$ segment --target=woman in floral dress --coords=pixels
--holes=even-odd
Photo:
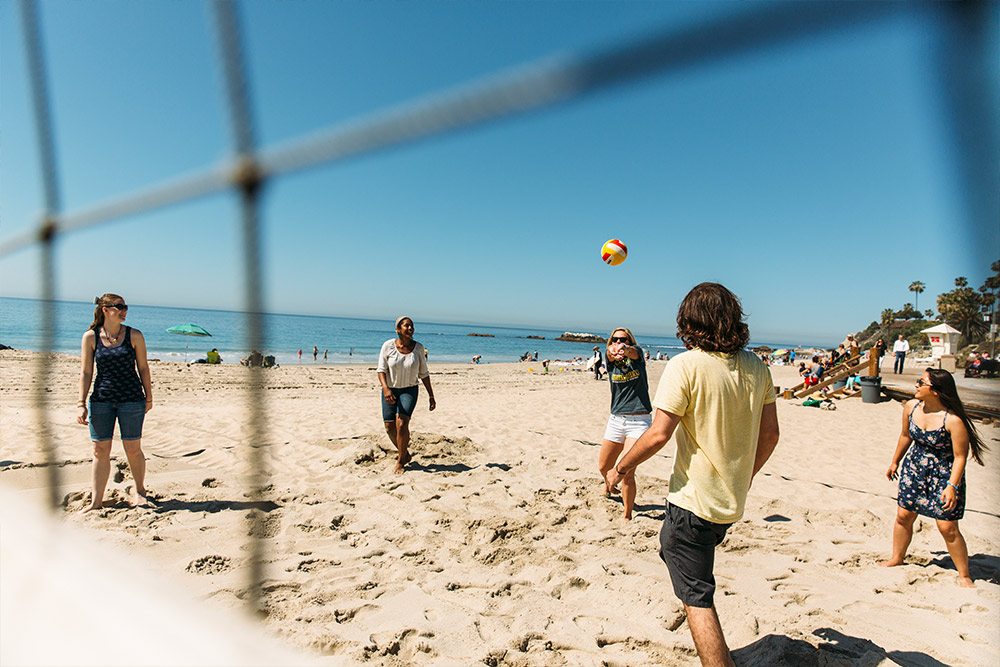
[[[898,506],[893,531],[893,547],[890,559],[880,564],[888,567],[902,565],[912,537],[914,521],[919,514],[935,520],[958,572],[960,587],[975,587],[970,575],[968,549],[957,524],[964,514],[966,493],[965,470],[970,451],[974,460],[982,465],[982,456],[986,448],[966,412],[958,395],[952,375],[944,370],[928,369],[916,383],[915,397],[904,408],[901,433],[886,476],[891,480],[899,478]]]

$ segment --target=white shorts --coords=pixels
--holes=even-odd
[[[618,443],[624,443],[627,438],[638,438],[651,426],[652,420],[652,413],[644,413],[646,414],[622,415],[611,415],[603,439]]]

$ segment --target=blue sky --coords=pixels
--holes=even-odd
[[[742,297],[755,340],[825,343],[864,327],[884,309],[914,300],[908,284],[922,280],[921,310],[963,274],[977,287],[1000,254],[1000,228],[976,228],[968,223],[934,58],[937,30],[926,16],[897,17],[795,44],[653,77],[537,113],[279,178],[269,185],[262,210],[266,309],[276,312],[384,318],[406,311],[418,320],[605,330],[621,324],[647,334],[673,335],[676,307],[690,287],[704,280],[721,281]],[[580,53],[745,7],[726,3],[262,1],[241,3],[258,143],[266,147],[551,55]],[[55,126],[63,210],[74,211],[226,160],[232,151],[210,18],[201,2],[41,2],[40,7]],[[108,290],[142,304],[238,309],[243,305],[241,254],[235,199],[226,193],[75,233],[57,244],[57,297],[85,301]],[[0,0],[0,240],[36,224],[42,201],[35,136],[27,90],[18,4]],[[0,258],[0,296],[38,297],[39,252],[33,248]],[[602,264],[599,249],[611,237],[626,241],[630,258],[617,268]]]

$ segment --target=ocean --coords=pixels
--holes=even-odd
[[[166,307],[131,304],[126,323],[142,331],[147,343],[148,358],[166,361],[192,361],[204,357],[208,349],[217,348],[225,363],[236,363],[248,355],[245,318],[241,312]],[[316,345],[320,364],[327,350],[327,364],[375,363],[382,343],[395,336],[393,321],[267,313],[265,317],[266,337],[263,353],[275,356],[279,364],[299,364],[298,350],[302,350],[301,363],[313,363],[312,348]],[[468,363],[475,355],[481,355],[483,363],[516,362],[527,351],[538,352],[539,359],[564,360],[591,356],[593,344],[554,341],[565,330],[450,324],[416,321],[415,338],[427,348],[430,361]],[[38,351],[41,345],[40,325],[42,301],[37,300],[0,297],[0,343],[17,349]],[[53,351],[79,355],[81,336],[93,319],[93,304],[59,301],[55,305],[55,326]],[[636,332],[638,343],[653,356],[659,351],[671,357],[684,350],[677,338],[643,335]],[[197,324],[212,334],[210,338],[184,336],[166,333],[166,328],[185,323]],[[589,331],[606,337],[608,331]],[[542,336],[543,340],[532,339],[527,336]],[[470,336],[471,332],[490,336]]]
[[[194,361],[213,348],[218,349],[224,363],[237,363],[251,352],[246,347],[246,323],[242,313],[225,310],[207,310],[130,304],[127,323],[144,333],[148,358],[166,361]],[[319,363],[323,363],[323,352],[327,351],[327,364],[376,363],[382,343],[396,335],[392,320],[373,320],[338,317],[269,314],[265,317],[266,337],[263,354],[273,354],[279,364],[299,364],[298,351],[302,349],[302,363],[313,363],[312,346],[319,348]],[[480,354],[484,363],[517,361],[526,352],[538,352],[538,359],[565,360],[590,357],[594,344],[553,340],[564,333],[564,329],[498,327],[494,325],[447,324],[417,321],[415,338],[427,347],[429,361],[467,363]],[[0,343],[19,350],[37,350],[41,348],[40,324],[42,301],[0,297]],[[55,304],[55,331],[53,352],[80,354],[80,338],[94,318],[94,304],[58,300]],[[672,337],[644,335],[634,331],[641,347],[655,357],[657,352],[672,356],[685,350],[680,341]],[[196,324],[212,334],[211,339],[166,333],[166,329],[178,324]],[[773,348],[790,347],[779,343],[763,343]],[[586,331],[606,337],[610,331]],[[531,339],[527,336],[542,336],[544,340]],[[473,332],[490,336],[470,336]]]

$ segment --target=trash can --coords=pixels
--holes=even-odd
[[[880,400],[881,386],[881,377],[877,376],[862,376],[860,379],[861,391],[863,403],[878,403]]]

